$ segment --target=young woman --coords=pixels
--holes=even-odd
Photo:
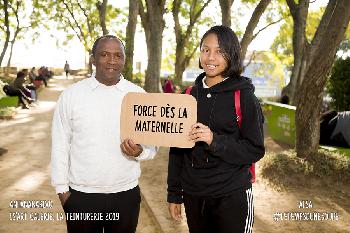
[[[214,26],[205,33],[200,43],[200,67],[205,71],[198,76],[190,93],[197,101],[197,123],[193,125],[188,135],[189,140],[195,141],[195,146],[189,149],[171,148],[169,154],[168,177],[168,198],[170,215],[176,220],[181,220],[181,204],[184,203],[188,226],[191,233],[230,233],[251,232],[253,223],[253,201],[250,166],[262,158],[265,153],[263,135],[263,115],[258,101],[254,94],[254,87],[249,79],[241,76],[242,66],[241,48],[237,36],[230,28],[223,26]],[[238,126],[235,105],[235,90],[240,90],[241,127]]]

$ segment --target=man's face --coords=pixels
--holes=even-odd
[[[98,43],[95,54],[92,60],[96,68],[96,79],[101,83],[108,85],[114,85],[119,82],[120,75],[124,67],[125,61],[125,52],[123,46],[119,40],[114,38],[102,38]]]

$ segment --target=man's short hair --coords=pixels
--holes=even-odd
[[[92,56],[95,56],[97,47],[98,44],[101,39],[115,39],[119,40],[122,45],[124,50],[125,50],[125,47],[122,41],[117,37],[113,35],[104,35],[102,36],[101,36],[95,40],[95,41],[92,48]]]

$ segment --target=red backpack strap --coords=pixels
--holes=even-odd
[[[254,164],[253,162],[250,168],[250,171],[252,176],[251,179],[251,183],[254,183],[256,180],[255,166],[255,162]]]
[[[240,90],[236,90],[234,94],[235,105],[237,120],[238,126],[241,130],[242,119],[242,116],[240,104]]]
[[[192,90],[192,86],[191,86],[187,88],[185,92],[185,94],[190,94],[191,90]]]
[[[240,90],[236,90],[234,93],[235,108],[237,117],[237,122],[239,129],[241,129],[242,121],[242,116],[240,100]],[[255,168],[255,163],[253,163],[250,168],[251,176],[252,174],[251,182],[254,183],[256,179]]]

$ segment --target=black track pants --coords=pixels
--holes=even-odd
[[[254,219],[253,200],[252,188],[251,188],[244,191],[238,192],[228,196],[217,198],[207,198],[184,194],[184,202],[186,215],[190,233],[251,233]]]
[[[67,227],[68,233],[113,233],[134,233],[136,230],[140,208],[140,202],[141,200],[139,187],[138,186],[130,190],[122,192],[109,194],[91,193],[85,193],[70,189],[71,194],[63,207],[67,217]],[[103,216],[103,220],[83,220],[81,221],[73,219],[77,216],[77,213],[96,213]]]

